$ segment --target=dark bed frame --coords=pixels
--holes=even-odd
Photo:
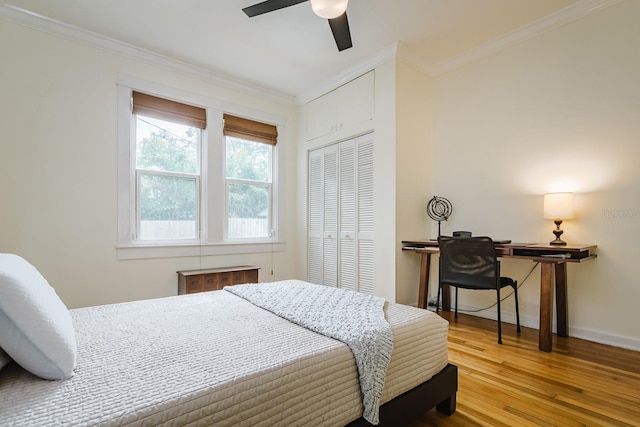
[[[410,421],[418,417],[434,407],[441,412],[450,415],[454,413],[456,408],[456,394],[458,387],[457,365],[448,364],[444,369],[427,381],[386,403],[380,407],[380,426],[397,426]],[[350,422],[346,427],[363,427],[372,425],[363,418]]]

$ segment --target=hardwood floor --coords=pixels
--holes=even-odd
[[[538,352],[538,330],[523,328],[521,335],[517,336],[514,325],[503,324],[503,345],[497,344],[496,321],[460,314],[457,320],[453,318],[453,313],[441,313],[449,322],[449,360],[459,368],[459,381],[456,412],[449,417],[433,409],[409,425],[412,427],[446,426],[640,426],[640,352],[632,351],[572,338],[553,337],[553,353]]]

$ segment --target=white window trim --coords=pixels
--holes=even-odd
[[[135,259],[235,254],[282,251],[285,245],[284,186],[285,131],[283,117],[191,93],[128,75],[119,74],[117,84],[118,135],[117,238],[117,259]],[[200,238],[196,243],[182,243],[138,242],[132,234],[136,219],[134,148],[135,137],[130,108],[132,89],[162,97],[202,107],[207,110],[207,129],[202,131],[201,155],[204,160],[201,169]],[[222,116],[223,112],[277,125],[279,143],[273,148],[272,166],[273,170],[272,187],[272,234],[271,238],[251,239],[226,239],[226,190],[224,164],[224,138],[222,134]],[[216,170],[220,173],[209,173]]]

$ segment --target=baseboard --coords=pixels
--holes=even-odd
[[[598,343],[632,350],[636,351],[640,351],[640,339],[595,330],[586,328],[575,327],[568,325],[569,336],[578,338]],[[497,320],[497,315],[495,311],[489,311],[475,312],[476,307],[466,306],[460,305],[458,309],[459,313],[485,318],[493,320]],[[539,328],[539,321],[538,317],[521,315],[520,320],[521,326],[537,329]],[[503,322],[515,325],[516,321],[515,314],[503,313],[502,318]],[[555,319],[552,324],[552,331],[557,331]]]
[[[569,335],[575,337],[590,341],[622,348],[636,351],[640,351],[640,339],[634,338],[598,331],[582,328],[574,328],[569,325]]]

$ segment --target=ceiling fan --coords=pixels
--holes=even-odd
[[[320,17],[327,19],[334,37],[338,50],[341,51],[352,47],[352,43],[346,11],[348,0],[267,0],[262,2],[242,9],[248,17],[252,17],[295,5],[306,1],[310,1],[314,13]]]

